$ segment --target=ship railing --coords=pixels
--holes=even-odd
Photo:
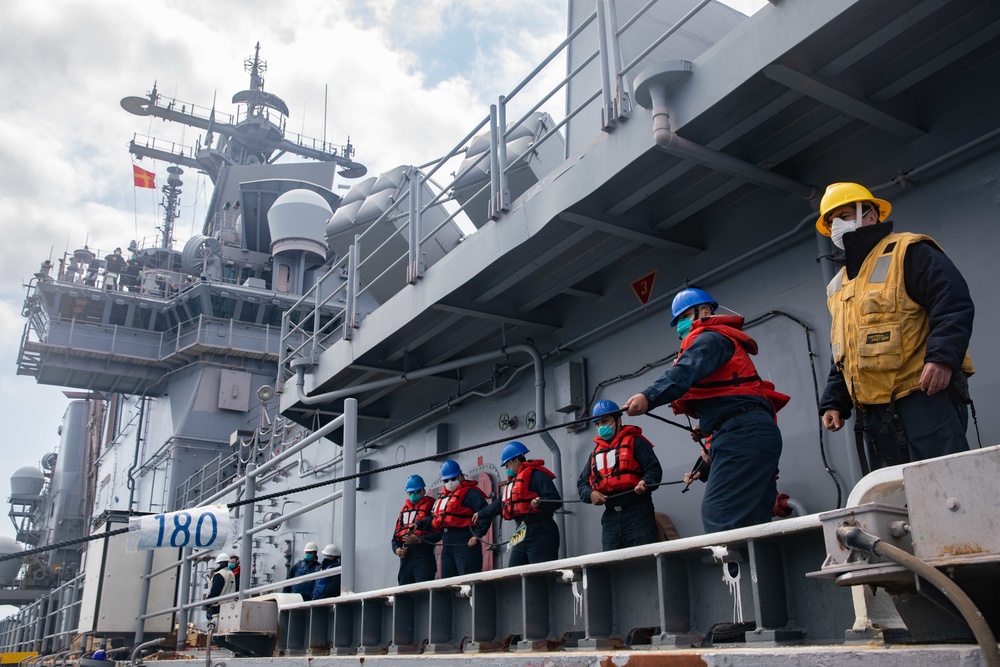
[[[14,652],[25,651],[46,654],[69,649],[71,635],[76,634],[84,575],[81,573],[64,582],[33,602],[21,608],[17,613],[0,621],[0,652]]]
[[[204,558],[213,551],[185,548],[179,559],[153,570],[151,559],[147,561],[147,569],[142,576],[143,587],[147,592],[152,578],[179,570],[176,604],[172,607],[149,610],[145,605],[149,597],[141,595],[136,617],[138,621],[136,643],[140,643],[143,624],[147,619],[174,613],[178,614],[178,623],[186,624],[187,612],[212,604],[278,590],[286,587],[343,573],[345,584],[354,580],[354,564],[353,557],[355,540],[354,522],[345,521],[341,542],[345,556],[344,566],[274,582],[253,586],[249,569],[241,574],[242,589],[235,593],[217,597],[192,601],[191,571],[194,562]],[[294,461],[293,457],[338,429],[344,429],[344,470],[355,469],[357,445],[357,399],[346,399],[343,413],[297,442],[288,446],[259,465],[248,463],[242,475],[199,501],[193,507],[207,507],[241,490],[245,501],[253,501],[257,486],[272,472],[280,472],[282,465]],[[278,522],[285,521],[310,512],[339,498],[344,498],[346,512],[353,517],[356,489],[352,481],[321,500],[283,514]],[[253,526],[254,513],[252,503],[243,512],[239,541],[241,554],[252,554],[253,535],[271,527],[273,522]],[[183,645],[183,635],[178,640]]]
[[[193,160],[197,158],[197,150],[193,147],[173,141],[169,141],[138,133],[134,133],[130,148],[134,146],[139,146],[148,150],[157,151]]]
[[[176,111],[206,120],[212,120],[214,114],[214,122],[222,124],[234,124],[234,116],[231,114],[217,111],[212,107],[206,107],[182,101],[175,98],[167,98],[157,95],[156,104],[158,107],[171,111]]]
[[[239,352],[278,357],[278,341],[271,325],[239,322],[231,318],[215,318],[203,314],[160,332],[144,330],[122,325],[109,325],[75,319],[54,318],[46,321],[43,328],[37,329],[31,325],[40,342],[66,350],[126,357],[154,362],[162,362],[197,347],[207,347]]]
[[[358,302],[366,294],[376,294],[375,287],[388,280],[398,280],[400,263],[406,263],[406,284],[416,284],[426,273],[423,248],[447,225],[459,223],[469,204],[488,193],[488,218],[499,222],[512,207],[509,176],[545,144],[558,136],[569,123],[598,104],[600,109],[599,131],[610,133],[632,114],[629,75],[658,52],[658,48],[712,1],[697,0],[690,10],[661,33],[630,48],[641,49],[629,62],[624,62],[621,39],[659,0],[650,0],[620,24],[616,0],[597,0],[595,8],[525,77],[490,107],[490,112],[444,156],[407,172],[409,183],[379,217],[357,236],[347,252],[299,302],[320,302],[319,294],[334,294],[323,286],[346,270],[346,282],[339,283],[335,294],[346,299],[343,317],[319,325],[319,313],[313,310],[298,324],[290,323],[290,313],[283,318],[279,381],[293,375],[287,364],[300,356],[313,359],[331,345],[331,332],[342,323],[344,339],[350,340],[364,318]],[[600,84],[573,107],[549,128],[547,123],[532,130],[533,141],[515,154],[508,154],[508,142],[537,113],[542,112],[558,94],[567,93],[573,81],[591,85],[590,73],[597,66]],[[469,140],[488,127],[489,149],[452,172],[454,178],[441,185],[433,179],[450,165],[468,155]],[[489,161],[487,181],[462,204],[455,207],[456,186],[485,160]],[[381,271],[373,278],[362,281],[361,272],[372,264],[372,259],[401,237],[406,239],[406,253],[380,263]],[[553,85],[550,80],[550,66],[567,58],[570,47],[585,55]],[[445,218],[428,231],[423,228],[423,217],[434,207],[449,204]],[[397,228],[384,240],[374,244],[375,229],[389,221]],[[312,339],[300,345],[289,345],[286,336],[300,333]],[[434,194],[427,203],[420,200],[427,189]],[[517,120],[509,125],[506,119],[516,111]],[[399,291],[382,290],[383,295]],[[312,319],[312,330],[305,322]]]
[[[329,308],[334,299],[347,293],[347,281],[343,281],[327,293],[323,288],[333,280],[340,281],[350,259],[349,254],[341,258],[328,270],[288,309],[283,313],[278,354],[279,369],[284,369],[287,361],[305,355],[307,347],[310,358],[315,358],[318,348],[325,347],[325,341],[333,331],[345,308],[341,307]],[[292,323],[291,319],[296,311],[304,312],[298,323]],[[298,344],[292,345],[296,336],[300,337]]]

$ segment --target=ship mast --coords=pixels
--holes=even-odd
[[[164,211],[164,222],[163,220],[161,247],[168,249],[172,248],[174,224],[179,217],[179,211],[181,188],[183,182],[179,177],[185,172],[179,167],[173,165],[167,168],[168,175],[167,184],[160,189],[164,196],[160,204]]]
[[[260,44],[256,43],[253,55],[245,60],[244,65],[250,76],[249,88],[236,93],[231,100],[239,107],[235,115],[217,112],[214,102],[211,109],[161,96],[155,86],[145,97],[131,96],[121,99],[121,106],[130,113],[141,116],[151,116],[193,127],[206,132],[204,140],[191,147],[136,134],[130,144],[130,152],[138,158],[149,157],[207,173],[215,184],[223,168],[234,165],[269,164],[286,153],[323,162],[336,162],[341,168],[338,174],[347,178],[358,178],[368,173],[364,165],[353,161],[354,149],[349,141],[344,145],[336,145],[297,134],[286,136],[287,119],[289,115],[287,104],[277,95],[264,91],[264,74],[267,68],[266,62],[260,56]]]

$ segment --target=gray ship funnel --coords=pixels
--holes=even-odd
[[[11,495],[37,496],[40,495],[44,486],[45,480],[44,473],[39,469],[32,467],[23,467],[16,470],[12,475],[10,479]]]
[[[564,160],[565,146],[562,136],[557,132],[539,145],[538,141],[556,125],[546,112],[534,112],[518,126],[509,123],[506,129],[506,151],[508,167],[508,185],[511,201],[518,198]],[[490,147],[490,135],[488,130],[473,137],[466,151],[466,157],[458,171],[459,175],[453,187],[455,198],[465,206],[465,211],[472,223],[479,229],[489,220],[489,207],[490,189],[486,186],[490,179],[490,160],[488,154]]]
[[[409,189],[411,181],[422,178],[422,172],[415,167],[402,165],[383,173],[375,179],[370,178],[353,186],[326,227],[326,237],[331,249],[342,257],[347,253],[356,235],[362,235],[359,259],[361,288],[371,284],[366,291],[374,296],[378,303],[383,303],[407,285],[407,261],[398,261],[408,254]],[[420,225],[422,238],[440,226],[438,230],[420,245],[420,257],[425,269],[433,265],[460,243],[464,235],[453,219],[443,224],[449,214],[441,204],[436,204],[422,211]],[[420,201],[424,207],[437,196],[426,183],[420,188]]]
[[[270,248],[274,261],[273,274],[273,288],[279,293],[302,294],[307,286],[305,277],[308,271],[325,263],[328,249],[324,234],[326,224],[333,212],[328,202],[317,193],[306,189],[297,189],[286,192],[278,197],[267,213],[268,225],[272,241]]]

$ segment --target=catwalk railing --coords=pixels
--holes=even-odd
[[[408,186],[363,233],[356,235],[347,252],[310,288],[283,318],[279,354],[279,380],[294,375],[287,364],[297,358],[315,359],[340,339],[350,339],[366,314],[360,311],[359,298],[398,276],[399,268],[405,264],[405,284],[416,284],[425,274],[424,247],[447,225],[459,219],[474,200],[488,195],[488,216],[499,221],[511,208],[510,174],[571,121],[600,100],[600,125],[593,131],[613,132],[617,125],[632,114],[627,74],[650,59],[650,55],[711,1],[699,0],[686,14],[649,43],[627,64],[623,60],[620,38],[659,1],[650,0],[633,15],[620,23],[616,0],[597,0],[595,8],[522,80],[505,95],[501,95],[486,115],[443,157],[406,173]],[[508,155],[508,139],[559,93],[567,90],[571,82],[588,85],[583,73],[595,62],[600,70],[600,85],[561,118],[552,128],[543,128],[526,149],[515,155]],[[361,276],[367,262],[395,239],[405,238],[408,251],[389,262],[389,266],[363,284]],[[489,149],[452,172],[453,178],[445,184],[437,184],[435,176],[448,171],[444,168],[464,156],[468,142],[486,127],[489,133]],[[488,161],[489,180],[459,206],[451,192],[484,161]],[[561,57],[566,57],[571,48],[582,55],[575,66],[552,88],[544,89],[546,67]],[[448,203],[452,209],[433,229],[426,229],[423,218],[431,208]],[[377,229],[385,222],[392,222],[397,230],[382,242],[372,242]],[[335,303],[335,298],[345,302],[338,316],[320,316],[320,311]],[[522,114],[508,126],[507,117],[515,101]],[[308,312],[295,323],[290,314],[304,308]],[[538,98],[522,104],[529,89]],[[427,190],[435,194],[427,203],[420,199]]]
[[[51,590],[48,594],[21,608],[18,613],[0,620],[0,652],[37,652],[41,654],[51,654],[69,649],[73,635],[77,634],[84,575],[80,574]]]

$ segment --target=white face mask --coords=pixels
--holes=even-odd
[[[833,218],[831,225],[831,238],[834,245],[840,249],[844,249],[843,235],[855,231],[858,227],[857,221],[847,221],[840,218]]]
[[[445,489],[449,492],[454,492],[459,486],[460,482],[458,478],[453,479],[449,480],[444,483]]]

